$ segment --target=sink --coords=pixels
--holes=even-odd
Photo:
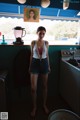
[[[80,68],[80,58],[79,60],[75,59],[70,59],[66,61],[71,64],[72,64],[72,65],[77,67]]]
[[[77,60],[78,63],[80,63],[80,60]]]
[[[78,63],[76,59],[70,59],[66,61],[75,66],[78,66]]]

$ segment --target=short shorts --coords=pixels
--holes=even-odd
[[[32,58],[32,60],[30,68],[30,72],[34,74],[47,74],[49,72],[48,67],[48,59],[46,58],[39,60],[41,59]]]

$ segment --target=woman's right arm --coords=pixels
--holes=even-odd
[[[32,41],[31,44],[31,50],[30,61],[29,69],[30,71],[31,61],[32,63],[33,51],[34,41]]]

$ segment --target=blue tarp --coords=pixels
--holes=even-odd
[[[33,6],[35,8],[39,8],[40,10],[40,15],[43,16],[52,16],[50,17],[54,16],[67,17],[80,18],[80,16],[77,16],[78,12],[80,12],[79,10],[71,10],[69,9],[65,10],[57,8],[45,8]],[[23,14],[24,10],[24,7],[30,7],[28,6],[16,4],[10,4],[4,3],[0,3],[0,13],[3,12],[14,13],[18,14],[20,11],[20,14]]]

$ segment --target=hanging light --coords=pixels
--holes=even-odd
[[[50,0],[41,0],[41,5],[43,8],[47,8],[50,4]]]
[[[63,0],[63,8],[64,10],[68,9],[69,5],[69,1],[71,0]]]
[[[17,0],[20,4],[24,4],[26,1],[27,0]]]

